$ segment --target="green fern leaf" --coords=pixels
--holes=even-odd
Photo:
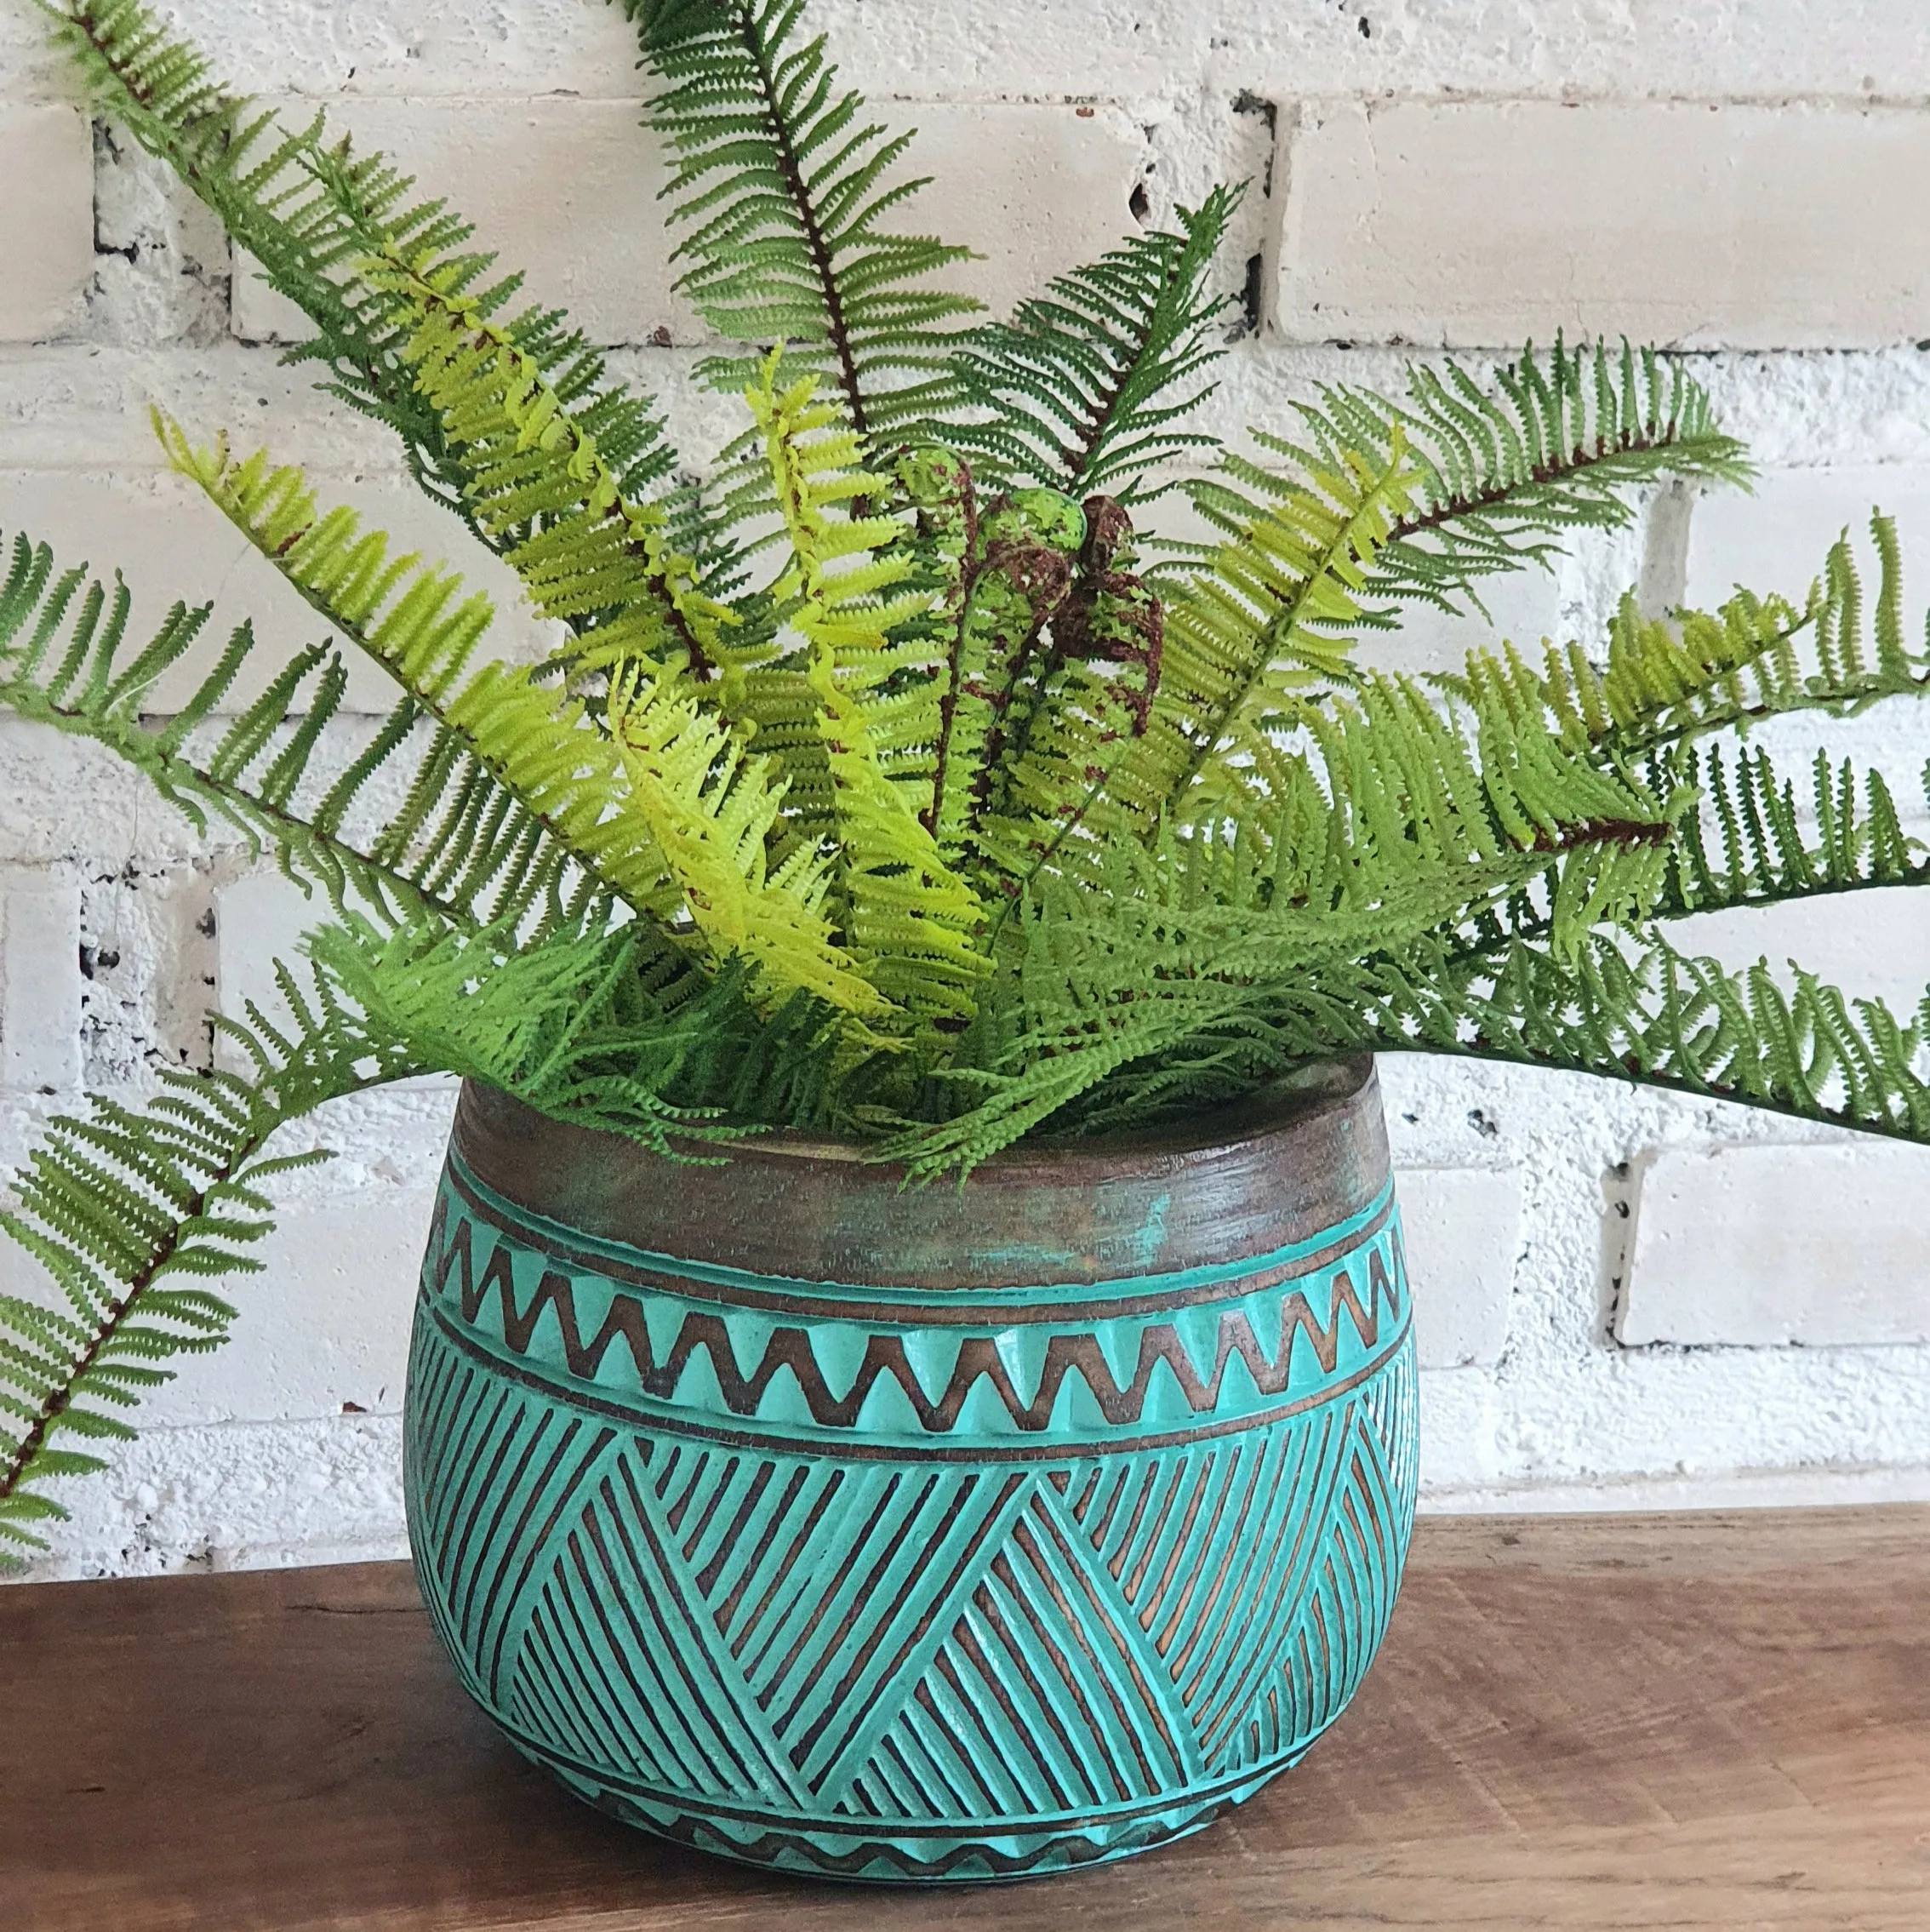
[[[1184,453],[1218,448],[1216,438],[1184,426],[1215,385],[1193,380],[1225,352],[1212,330],[1231,298],[1206,292],[1207,279],[1240,197],[1238,190],[1217,188],[1195,210],[1178,209],[1178,232],[1150,231],[1048,284],[1047,294],[1020,303],[1010,323],[986,323],[964,339],[954,359],[966,397],[984,415],[955,424],[945,432],[952,445],[978,460],[985,476],[1057,488],[1077,496],[1115,489],[1127,504],[1145,491],[1147,473]]]
[[[838,89],[821,41],[798,42],[802,0],[617,0],[637,30],[644,59],[666,85],[651,104],[649,123],[670,147],[675,218],[690,227],[676,254],[691,264],[679,285],[721,335],[744,343],[785,342],[795,366],[822,374],[860,436],[911,439],[922,424],[951,409],[957,394],[945,360],[949,324],[979,308],[973,300],[927,285],[970,252],[882,226],[925,182],[901,178],[897,169],[911,139],[867,121],[860,96]],[[757,374],[757,360],[718,357],[702,369],[722,390],[739,391]]]

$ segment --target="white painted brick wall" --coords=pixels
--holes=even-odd
[[[1910,110],[1790,104],[1350,101],[1307,103],[1291,123],[1283,161],[1288,183],[1280,255],[1279,326],[1293,340],[1356,339],[1482,346],[1572,334],[1744,348],[1876,346],[1930,334],[1930,229],[1912,216],[1912,184],[1930,165],[1930,116]]]
[[[0,1088],[38,1093],[66,1093],[79,1086],[81,1076],[80,892],[77,885],[53,881],[43,874],[0,872]]]
[[[1502,1358],[1520,1239],[1523,1180],[1518,1170],[1473,1168],[1402,1167],[1396,1175],[1409,1269],[1414,1288],[1418,1357],[1424,1370],[1494,1365]]]
[[[1596,638],[1622,589],[1640,579],[1652,603],[1717,601],[1735,580],[1800,594],[1836,532],[1881,502],[1902,518],[1915,631],[1930,583],[1930,223],[1911,196],[1930,120],[1930,9],[1889,0],[1770,0],[1685,8],[1673,0],[1383,0],[1235,8],[1122,0],[809,0],[887,119],[923,123],[916,171],[940,176],[911,212],[982,253],[962,280],[997,310],[1129,228],[1135,190],[1155,220],[1225,175],[1253,179],[1222,285],[1243,295],[1253,255],[1264,325],[1233,345],[1208,420],[1282,427],[1322,382],[1397,383],[1408,344],[1488,343],[1626,329],[1699,346],[1696,369],[1764,467],[1757,491],[1648,504],[1635,532],[1581,544],[1553,570],[1493,587],[1495,631]],[[1630,1506],[1930,1495],[1930,1344],[1911,1323],[1911,1254],[1930,1249],[1919,1157],[1718,1105],[1502,1068],[1395,1057],[1382,1063],[1417,1295],[1429,1507]],[[44,52],[31,0],[1,0],[0,520],[130,577],[140,614],[216,594],[220,634],[244,614],[279,644],[313,637],[314,619],[158,462],[145,413],[157,398],[195,431],[270,446],[497,598],[504,649],[522,656],[545,643],[503,570],[412,496],[388,441],[278,363],[277,306],[164,175],[110,135],[90,148],[71,79]],[[466,209],[540,296],[570,301],[699,463],[736,431],[736,412],[688,381],[699,330],[672,295],[626,28],[602,0],[169,0],[237,85],[381,141]],[[172,1384],[111,1478],[73,1489],[77,1519],[47,1573],[87,1574],[395,1553],[402,1547],[396,1407],[415,1256],[451,1106],[445,1083],[342,1103],[311,1129],[344,1157],[297,1178],[267,1273],[239,1285],[240,1338]],[[206,1008],[266,993],[266,963],[294,940],[307,906],[225,834],[201,840],[102,753],[0,718],[0,1163],[10,1168],[78,1083],[138,1093],[156,1066],[207,1058]],[[1703,922],[1683,935],[1734,963],[1794,952],[1851,985],[1910,1003],[1930,975],[1930,896],[1900,892]],[[1914,709],[1886,706],[1833,733],[1911,797],[1930,738]],[[1489,632],[1480,620],[1425,619],[1374,654],[1399,669],[1441,669]],[[1781,723],[1764,740],[1802,763],[1813,729]],[[381,708],[385,681],[358,666],[355,706]],[[363,740],[365,715],[331,728],[338,757]],[[31,1293],[31,1271],[7,1255],[0,1281]]]
[[[417,179],[420,195],[449,195],[477,226],[476,242],[525,272],[529,298],[569,307],[573,318],[598,343],[701,342],[706,334],[694,312],[671,288],[684,265],[671,261],[661,229],[667,172],[657,142],[639,126],[641,103],[630,100],[463,100],[349,97],[331,115],[360,146],[379,147]],[[968,109],[944,103],[891,104],[889,118],[920,129],[916,174],[934,179],[907,209],[906,225],[966,243],[984,258],[955,275],[952,284],[1003,312],[1045,279],[1112,246],[1133,222],[1128,202],[1148,163],[1145,139],[1117,110],[1081,104],[999,103]],[[300,312],[267,287],[243,256],[235,292],[234,332],[246,340],[300,340],[311,333]],[[276,103],[298,125],[303,102]]]
[[[212,908],[216,947],[214,1005],[227,1017],[247,1024],[251,1003],[273,1026],[284,1027],[294,1018],[276,978],[277,962],[300,975],[304,969],[300,944],[310,926],[331,916],[325,899],[305,895],[300,887],[278,872],[260,870],[214,889]],[[234,1043],[224,1039],[216,1043],[217,1059],[238,1069],[243,1061]]]
[[[1616,1331],[1624,1344],[1841,1346],[1930,1342],[1930,1150],[1912,1146],[1807,1146],[1670,1150],[1642,1174],[1634,1216],[1633,1249]]]
[[[352,1192],[299,1204],[283,1215],[260,1251],[263,1273],[230,1280],[223,1291],[241,1312],[232,1338],[220,1355],[194,1358],[149,1404],[149,1419],[158,1426],[177,1427],[269,1420],[324,1420],[345,1415],[392,1415],[399,1407],[406,1369],[414,1298],[405,1289],[420,1270],[434,1196],[431,1187],[372,1176]]]
[[[0,280],[0,342],[31,341],[65,331],[77,318],[93,269],[93,169],[89,130],[84,115],[66,104],[9,105],[0,100],[0,178],[9,187],[0,197],[0,260],[7,265]]]

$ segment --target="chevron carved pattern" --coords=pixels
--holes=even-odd
[[[1065,1294],[1041,1295],[1016,1328],[881,1329],[861,1292],[819,1285],[822,1311],[703,1309],[722,1345],[690,1345],[688,1298],[630,1280],[588,1280],[580,1257],[538,1250],[505,1214],[478,1268],[482,1216],[471,1192],[459,1241],[445,1213],[429,1248],[412,1365],[407,1443],[411,1529],[426,1599],[466,1685],[522,1751],[617,1816],[727,1856],[848,1877],[988,1878],[1103,1860],[1196,1828],[1297,1758],[1345,1705],[1387,1626],[1411,1525],[1416,1483],[1413,1361],[1396,1222],[1388,1209],[1317,1252],[1318,1272],[1261,1266],[1177,1310],[1124,1297],[1080,1331],[1065,1327]],[[882,1370],[863,1380],[877,1359],[901,1361],[921,1395],[865,1427]],[[773,1428],[719,1430],[718,1415],[772,1422]],[[620,1373],[601,1375],[621,1335]]]

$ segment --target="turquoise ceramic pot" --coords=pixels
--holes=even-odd
[[[1213,1135],[1014,1153],[983,1168],[967,1187],[910,1191],[840,1149],[763,1140],[721,1169],[677,1166],[471,1089],[460,1112],[422,1278],[407,1411],[408,1506],[421,1587],[463,1683],[516,1746],[588,1800],[626,1822],[728,1857],[845,1878],[979,1880],[1039,1873],[1122,1856],[1198,1828],[1296,1761],[1348,1702],[1387,1627],[1411,1528],[1416,1487],[1415,1375],[1408,1287],[1375,1086],[1366,1062],[1213,1125]]]

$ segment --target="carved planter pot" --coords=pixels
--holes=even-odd
[[[407,1478],[411,1535],[425,1597],[465,1686],[518,1748],[597,1807],[646,1830],[739,1860],[855,1879],[981,1879],[1037,1874],[1127,1855],[1198,1828],[1297,1760],[1354,1693],[1387,1626],[1412,1523],[1416,1483],[1415,1376],[1408,1288],[1376,1084],[1366,1060],[1207,1123],[1208,1134],[1013,1151],[956,1186],[903,1191],[895,1173],[785,1135],[751,1141],[722,1168],[677,1165],[471,1086],[463,1095],[424,1271],[408,1399]]]

